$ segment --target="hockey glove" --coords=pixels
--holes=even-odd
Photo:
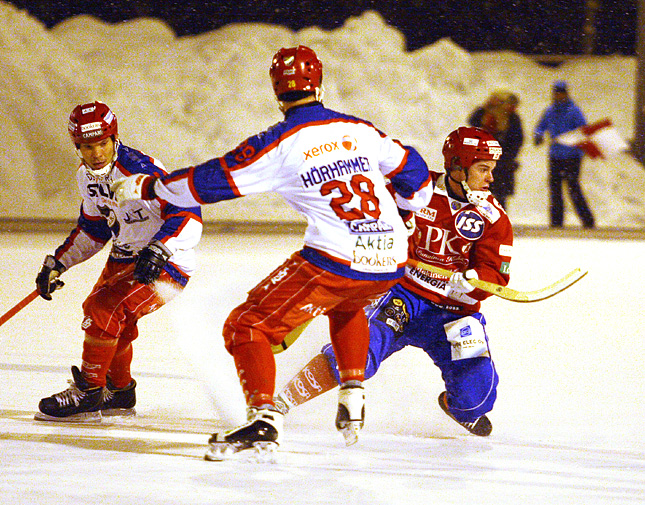
[[[47,255],[39,272],[36,278],[36,283],[38,294],[44,299],[49,301],[53,299],[51,295],[56,289],[62,288],[65,284],[58,278],[66,269],[53,255]]]
[[[115,195],[116,202],[121,205],[128,201],[137,200],[152,200],[156,198],[154,189],[154,185],[157,179],[154,177],[141,174],[137,174],[116,181],[112,183],[111,188]]]
[[[452,274],[448,282],[450,287],[453,292],[466,293],[471,292],[476,288],[468,282],[469,280],[478,279],[478,274],[474,269],[470,269],[463,272],[459,272]]]
[[[161,241],[154,241],[140,251],[137,257],[133,276],[135,280],[143,284],[149,284],[157,280],[162,271],[172,254]]]

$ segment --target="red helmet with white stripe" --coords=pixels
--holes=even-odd
[[[113,136],[118,137],[118,125],[116,116],[107,105],[98,101],[94,102],[76,106],[70,115],[68,125],[68,131],[73,142],[77,147],[81,144],[86,143],[94,143]]]
[[[449,134],[445,140],[442,151],[444,158],[444,166],[446,170],[458,169],[460,168],[466,170],[476,161],[487,160],[499,160],[502,153],[502,148],[499,143],[492,135],[482,128],[474,127],[460,127]]]

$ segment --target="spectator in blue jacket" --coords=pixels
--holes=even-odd
[[[550,222],[551,227],[563,227],[564,205],[562,191],[562,183],[566,182],[569,190],[569,194],[576,211],[585,228],[594,228],[594,219],[582,192],[579,181],[583,151],[577,147],[564,145],[557,142],[557,136],[588,124],[580,108],[573,102],[568,93],[568,86],[565,81],[559,80],[552,85],[553,103],[543,113],[534,131],[534,145],[539,146],[543,141],[545,132],[549,134],[551,141],[549,149]]]

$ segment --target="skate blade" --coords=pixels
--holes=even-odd
[[[98,424],[102,422],[102,416],[100,411],[95,412],[87,412],[64,417],[58,417],[50,416],[41,412],[37,412],[34,416],[34,420],[40,421],[55,422]]]
[[[204,456],[204,459],[208,461],[223,461],[231,458],[235,454],[243,450],[233,444],[225,442],[215,442],[209,444],[209,447],[207,451]]]
[[[259,463],[276,463],[277,459],[278,451],[277,453],[278,445],[276,442],[266,441],[262,441],[260,442],[256,442],[253,444],[254,454],[254,460]]]
[[[347,421],[345,425],[341,428],[338,428],[338,430],[343,436],[347,447],[358,442],[358,436],[360,432],[363,425],[362,421]]]
[[[269,441],[258,441],[249,446],[245,446],[224,442],[215,442],[210,444],[208,449],[203,458],[208,461],[224,461],[242,456],[239,453],[248,457],[250,461],[261,463],[276,463],[278,443]]]
[[[125,417],[136,416],[136,409],[134,408],[123,409],[122,407],[117,409],[111,409],[101,410],[102,417]]]

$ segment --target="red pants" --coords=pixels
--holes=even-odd
[[[94,288],[83,304],[84,316],[82,327],[86,334],[83,350],[82,370],[89,383],[104,386],[108,373],[115,386],[124,387],[131,382],[130,367],[132,359],[132,343],[138,336],[137,320],[158,309],[183,289],[164,270],[157,282],[163,281],[173,287],[164,291],[165,297],[163,299],[155,288],[155,283],[146,286],[134,280],[133,275],[134,265],[108,260]]]
[[[224,326],[223,332],[226,348],[233,356],[248,405],[272,404],[275,385],[275,362],[270,345],[279,345],[289,332],[317,316],[324,314],[329,318],[331,340],[338,362],[341,380],[363,380],[369,340],[369,332],[363,308],[380,297],[398,281],[394,280],[376,281],[352,280],[324,270],[304,260],[299,253],[295,254],[248,293],[247,300],[231,312]]]

